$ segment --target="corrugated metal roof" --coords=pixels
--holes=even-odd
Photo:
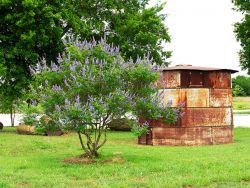
[[[167,70],[193,70],[208,71],[220,71],[218,70],[225,71],[231,71],[229,72],[234,73],[238,72],[238,70],[219,68],[207,67],[191,66],[193,65],[179,64],[181,65],[172,66],[174,67],[169,67],[161,68],[160,70],[164,71]]]

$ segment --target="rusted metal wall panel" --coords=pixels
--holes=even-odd
[[[183,109],[184,114],[182,118],[181,119],[181,126],[183,127],[202,126],[228,126],[232,125],[232,109],[230,108],[187,108]]]
[[[172,107],[177,107],[178,105],[178,103],[182,102],[186,102],[186,91],[181,89],[166,89],[162,91],[164,96],[163,101],[164,106],[168,106],[168,101],[172,101]]]
[[[153,131],[153,145],[197,145],[208,144],[212,144],[211,133],[211,128],[209,127],[191,127],[186,128],[154,128]]]
[[[168,124],[164,123],[162,119],[157,119],[159,120],[150,120],[148,121],[151,128],[152,127],[181,127],[181,120],[179,119],[173,124]]]
[[[190,80],[190,76],[189,71],[185,70],[183,71],[181,71],[181,88],[189,88]]]
[[[200,71],[185,70],[181,71],[181,88],[198,88],[196,87],[203,88],[229,88],[227,89],[231,88],[231,73],[228,71],[210,71],[212,72]]]
[[[162,72],[161,73],[160,78],[157,83],[157,86],[161,88],[179,88],[180,86],[181,81],[180,80],[180,71],[164,71]]]
[[[138,144],[147,145],[152,145],[152,132],[153,131],[149,130],[149,133],[145,135],[143,135],[139,137],[138,138]]]
[[[221,144],[232,143],[233,141],[233,128],[232,126],[230,127],[212,127],[212,140],[213,144]]]
[[[227,71],[212,71],[214,72],[209,72],[205,78],[204,77],[205,83],[205,85],[204,86],[208,88],[217,88],[230,89],[231,87],[231,73]]]
[[[201,145],[229,143],[233,141],[232,127],[187,127],[185,128],[153,128],[152,135],[153,133],[153,145]]]
[[[232,89],[210,89],[210,106],[213,107],[231,107],[232,105]]]
[[[167,106],[168,101],[171,100],[173,104],[172,103],[172,107],[177,107],[179,102],[184,102],[186,103],[186,107],[231,107],[232,105],[232,90],[230,89],[210,89],[210,92],[208,88],[198,88],[192,89],[194,88],[190,89],[167,89],[163,90],[164,99],[163,100],[165,106]]]
[[[146,145],[146,135],[141,135],[143,136],[138,137],[138,144]]]
[[[184,70],[182,71],[181,72],[181,88],[201,88],[205,87],[204,85],[207,72],[201,71],[195,70],[197,71],[191,70]]]
[[[164,99],[163,100],[164,105],[167,106],[168,101],[171,100],[173,104],[172,103],[172,107],[177,107],[179,102],[185,102],[185,107],[209,107],[209,89],[205,88],[197,88],[195,89],[167,89],[163,90]]]

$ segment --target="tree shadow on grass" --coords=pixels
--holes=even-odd
[[[109,159],[100,159],[84,158],[80,155],[81,156],[71,157],[73,158],[68,158],[63,160],[62,163],[67,164],[91,164],[95,163],[108,164],[113,163],[124,164],[126,161],[126,159],[122,157],[116,156],[113,157]]]
[[[14,127],[4,127],[2,128],[4,129],[0,130],[0,134],[3,133],[12,133],[10,134],[16,133],[17,135],[16,128]]]

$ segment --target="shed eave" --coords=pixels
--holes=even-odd
[[[158,69],[161,71],[165,71],[180,70],[191,70],[206,71],[228,71],[232,73],[234,73],[238,72],[238,70],[230,69],[217,68],[207,67],[190,66],[189,66],[176,66],[172,67],[168,67]]]

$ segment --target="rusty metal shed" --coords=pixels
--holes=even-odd
[[[183,116],[174,124],[169,125],[164,123],[160,120],[149,120],[150,130],[148,134],[138,138],[138,144],[155,145],[197,145],[218,144],[233,143],[233,125],[232,102],[231,73],[239,72],[235,70],[215,68],[191,66],[192,65],[178,65],[173,67],[168,67],[160,70],[161,74],[160,78],[157,83],[161,90],[163,90],[164,96],[163,102],[167,106],[168,101],[172,99],[173,107],[177,107],[178,103],[182,103],[185,102],[186,106],[182,108]]]

